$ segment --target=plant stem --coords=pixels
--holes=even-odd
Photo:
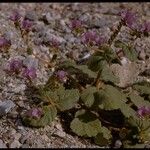
[[[121,28],[123,25],[121,21],[120,21],[117,27],[117,28],[113,33],[108,41],[108,44],[111,46],[113,42],[121,30]]]

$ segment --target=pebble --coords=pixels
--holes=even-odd
[[[29,55],[25,60],[24,58],[23,63],[26,67],[31,68],[29,67],[34,67],[36,70],[38,67],[38,63],[39,63],[38,59],[35,58],[31,55]]]
[[[19,140],[21,138],[21,134],[20,133],[16,133],[15,136],[15,140]]]
[[[122,146],[122,142],[119,140],[118,139],[115,143],[115,148],[120,148]]]
[[[0,139],[0,148],[7,148],[6,144]]]
[[[31,21],[35,21],[37,19],[37,15],[34,11],[30,11],[26,13],[25,18],[26,19],[30,20]]]
[[[27,144],[24,144],[20,147],[23,148],[29,148],[31,147]]]
[[[21,84],[19,85],[12,90],[16,93],[22,93],[23,95],[24,90],[25,92],[26,86],[25,84]]]
[[[14,102],[10,100],[7,100],[0,103],[0,114],[1,116],[6,115],[9,111],[15,107],[15,106]]]
[[[142,50],[139,54],[138,58],[141,60],[145,60],[146,55],[144,51]]]
[[[62,131],[61,131],[57,130],[59,131],[54,132],[54,135],[56,135],[62,138],[64,138],[66,135],[66,133]]]
[[[9,145],[9,148],[20,148],[21,147],[21,143],[19,141],[15,140]]]

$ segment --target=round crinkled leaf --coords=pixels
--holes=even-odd
[[[132,93],[129,95],[131,101],[138,107],[145,106],[150,106],[150,102],[149,102],[145,100],[144,99],[144,98],[136,94]]]
[[[96,78],[97,74],[91,70],[89,69],[87,65],[81,65],[77,67],[78,69],[82,71],[82,73],[84,73],[88,75],[88,76],[92,78]]]
[[[81,95],[81,99],[87,107],[91,107],[93,105],[95,98],[94,99],[94,94],[97,90],[96,87],[88,87],[87,89],[83,90],[82,94]]]
[[[145,94],[150,95],[150,83],[148,82],[141,82],[136,84],[135,85],[134,83],[133,88],[138,91],[141,95]]]
[[[107,66],[103,67],[103,68],[100,74],[100,78],[104,81],[106,82],[119,83],[119,78],[115,76],[111,70],[110,70],[108,66]]]
[[[39,127],[43,127],[51,123],[55,118],[57,114],[57,110],[56,107],[55,107],[51,105],[49,106],[44,106],[42,107],[44,114],[41,118],[35,119],[31,117],[25,116],[23,117],[23,121],[25,124],[25,125],[34,127],[39,128]]]
[[[75,117],[71,123],[71,125],[70,126],[73,132],[80,136],[91,137],[93,137],[97,135],[101,130],[101,123],[96,117],[93,113],[83,110],[81,110],[77,112],[75,116]]]
[[[123,52],[124,52],[126,57],[130,60],[132,61],[136,61],[138,56],[138,55],[133,47],[126,44],[118,40],[119,41],[115,41],[115,45],[114,43],[115,47],[120,48],[122,48]]]
[[[89,69],[90,69],[95,72],[96,72],[103,67],[104,61],[102,57],[100,56],[96,56],[94,55],[90,57],[87,64]]]
[[[127,100],[125,95],[120,91],[116,88],[110,85],[106,85],[105,89],[98,91],[96,94],[97,100],[98,98],[101,103],[102,104],[104,105],[104,109],[107,110],[119,109],[120,108],[124,105]]]
[[[57,106],[60,111],[68,110],[74,107],[77,102],[78,102],[79,98],[79,91],[77,89],[73,89],[69,90],[69,89],[66,90],[62,89],[58,89],[57,91],[58,99],[56,101]]]
[[[120,110],[125,116],[126,117],[135,116],[136,112],[129,106],[125,103],[127,102],[126,95],[120,91],[116,88],[110,85],[106,85],[105,89],[101,90],[96,93],[96,98],[98,102],[99,100],[99,105],[102,106],[100,105],[104,106],[102,108],[106,110],[111,110],[120,109]]]
[[[94,142],[99,145],[102,146],[106,146],[110,144],[110,139],[112,138],[111,131],[109,130],[105,127],[101,127],[101,132],[97,134],[98,135],[94,138]]]

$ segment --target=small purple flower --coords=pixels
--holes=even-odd
[[[82,26],[82,21],[74,19],[75,20],[71,20],[71,21],[70,25],[69,25],[72,30],[81,28]]]
[[[137,19],[137,18],[136,14],[131,11],[127,10],[122,10],[119,14],[121,17],[123,21],[127,26],[131,28],[134,23],[136,23]]]
[[[12,60],[11,61],[9,65],[9,71],[12,72],[18,73],[21,72],[23,64],[21,60],[17,59],[19,60],[14,59]]]
[[[8,64],[7,68],[5,69],[4,70],[9,73],[16,73],[17,74],[22,71],[23,64],[21,59],[20,61],[18,58],[18,60],[16,59],[12,59]]]
[[[53,47],[58,48],[60,44],[60,43],[57,39],[53,38],[50,40],[50,45]]]
[[[68,73],[62,70],[60,70],[55,73],[55,74],[61,82],[66,82],[67,77]]]
[[[100,45],[105,43],[106,42],[106,38],[103,37],[98,35],[95,31],[89,31],[85,33],[84,33],[82,37],[81,36],[81,40],[84,44],[95,45]]]
[[[30,31],[33,25],[33,22],[29,20],[25,19],[22,21],[22,29],[27,30],[25,31]]]
[[[43,114],[43,112],[41,108],[33,108],[27,112],[27,116],[34,118],[37,118],[38,119],[39,117],[40,119]]]
[[[101,45],[107,42],[107,41],[106,37],[98,36],[95,40],[96,45]]]
[[[0,48],[10,46],[11,45],[11,41],[4,38],[5,37],[0,37]]]
[[[37,77],[36,70],[36,69],[32,67],[30,68],[25,68],[23,71],[22,75],[27,78],[31,80],[36,78]]]
[[[150,32],[150,20],[149,22],[147,21],[146,20],[142,26],[143,28],[142,27],[143,31],[144,32]]]
[[[146,117],[144,116],[150,115],[150,107],[146,106],[143,106],[139,108],[138,107],[137,114],[140,118]]]
[[[13,11],[9,19],[14,22],[19,22],[19,21],[21,17],[20,13],[16,10],[14,11]]]

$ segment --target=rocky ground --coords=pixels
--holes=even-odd
[[[46,82],[51,72],[39,59],[31,58],[26,54],[26,43],[22,40],[21,35],[10,20],[8,19],[13,9],[18,9],[22,15],[26,14],[28,18],[34,21],[34,26],[35,30],[30,33],[31,40],[30,41],[35,53],[41,58],[45,60],[49,60],[50,53],[47,46],[42,46],[38,43],[45,41],[51,36],[57,37],[61,44],[61,58],[65,58],[65,54],[73,50],[77,56],[79,53],[79,58],[87,54],[87,49],[81,45],[81,40],[75,37],[68,26],[69,20],[73,18],[84,20],[89,29],[94,28],[104,35],[109,36],[111,33],[109,28],[115,24],[116,24],[119,18],[116,14],[123,8],[131,8],[136,11],[137,11],[141,18],[148,20],[150,19],[150,3],[79,3],[32,3],[0,3],[0,35],[5,34],[11,39],[12,43],[8,54],[0,53],[0,99],[1,103],[8,100],[11,101],[10,105],[11,110],[8,109],[8,113],[1,115],[0,124],[0,148],[55,148],[100,148],[88,139],[81,138],[69,132],[69,129],[64,129],[59,117],[51,124],[43,128],[37,129],[26,127],[21,122],[19,115],[22,111],[30,109],[32,103],[30,98],[26,94],[26,88],[25,80],[14,76],[9,76],[2,70],[7,61],[13,58],[19,58],[24,60],[24,64],[28,66],[33,65],[38,71],[38,76],[35,82],[37,84],[42,84]],[[131,64],[121,67],[114,66],[116,73],[120,76],[122,83],[119,84],[124,87],[126,84],[134,82],[140,78],[138,76],[139,72],[144,70],[150,67],[149,63],[150,59],[145,60],[145,56],[149,57],[150,53],[150,39],[143,39],[138,41],[137,42],[137,51],[141,51],[141,61],[137,64]],[[119,37],[125,40],[129,40],[125,31]],[[3,109],[1,105],[0,105],[1,112]]]

